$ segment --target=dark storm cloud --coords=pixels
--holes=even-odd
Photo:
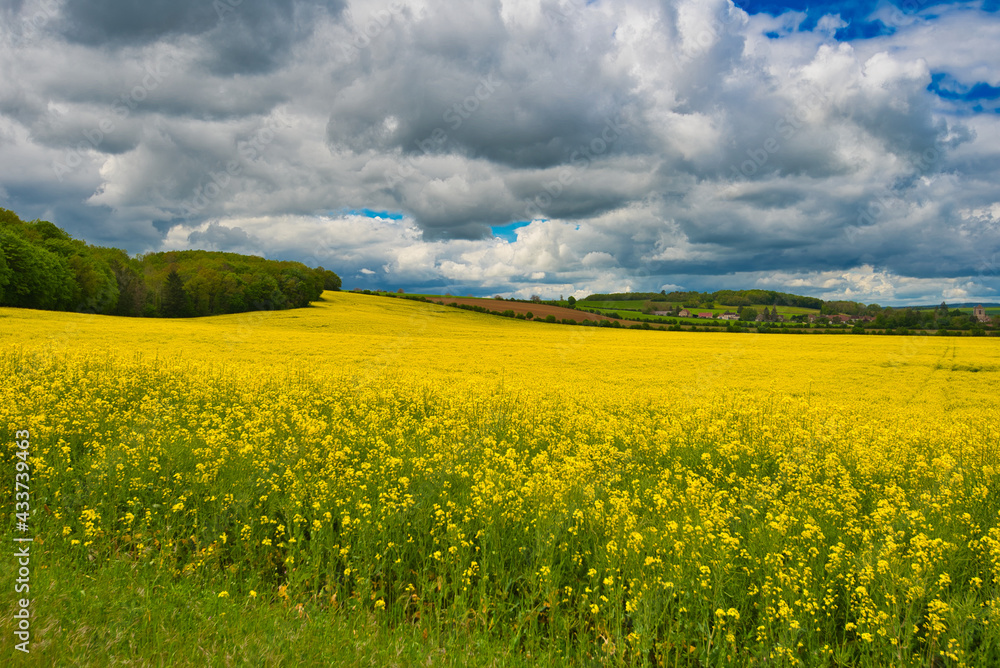
[[[541,24],[516,33],[502,22],[499,3],[436,5],[424,17],[392,24],[385,39],[394,42],[392,51],[357,62],[353,70],[340,73],[339,92],[330,116],[328,135],[331,144],[356,150],[400,150],[412,156],[428,153],[455,153],[517,168],[540,168],[568,162],[573,151],[598,138],[608,119],[622,114],[635,104],[628,75],[602,66],[614,46],[605,32],[599,40],[586,25]]]
[[[201,34],[217,26],[220,19],[212,3],[201,0],[86,0],[67,3],[64,9],[63,35],[72,41],[92,46],[104,46],[110,44],[127,44],[152,42],[169,35],[180,34]]]
[[[771,188],[763,188],[742,193],[732,198],[733,201],[745,202],[759,209],[787,208],[802,201],[805,196],[800,192],[786,186],[780,186]]]
[[[228,74],[269,71],[284,61],[294,43],[310,34],[315,12],[322,10],[337,15],[345,6],[342,0],[298,1],[288,0],[83,0],[66,3],[60,27],[62,35],[71,42],[101,48],[141,45],[184,36],[203,37],[205,66],[214,74]]]

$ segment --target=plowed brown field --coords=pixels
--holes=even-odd
[[[542,319],[551,314],[558,320],[566,319],[581,322],[585,320],[598,321],[616,321],[606,316],[583,312],[573,309],[542,304],[500,300],[483,298],[453,297],[446,297],[436,298],[428,297],[428,301],[444,305],[452,304],[480,306],[489,310],[501,312],[510,310],[517,314],[532,313],[535,319]]]

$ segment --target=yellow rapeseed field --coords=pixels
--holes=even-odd
[[[560,646],[567,656],[634,665],[1000,665],[1000,496],[998,490],[1000,347],[993,339],[662,332],[571,327],[505,319],[400,299],[330,292],[307,309],[184,320],[153,320],[0,309],[0,424],[6,429],[3,470],[12,481],[16,430],[31,430],[33,499],[38,534],[83,565],[114,559],[135,560],[233,597],[259,596],[279,604],[316,599],[333,609],[379,616],[387,623],[472,628],[531,647]],[[4,511],[14,515],[13,497],[4,496]]]

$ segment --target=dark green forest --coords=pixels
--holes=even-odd
[[[232,253],[191,250],[151,253],[132,258],[122,249],[94,246],[74,238],[51,222],[39,220],[24,222],[14,212],[0,208],[0,306],[96,313],[108,315],[152,317],[187,317],[302,307],[320,298],[323,290],[340,290],[341,280],[337,274],[321,267],[313,269],[299,262],[277,261]]]

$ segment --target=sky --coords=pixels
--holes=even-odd
[[[26,219],[45,218],[92,244],[124,248],[131,253],[194,248],[254,254],[324,266],[341,274],[345,287],[457,294],[556,297],[600,292],[760,288],[887,305],[1000,300],[1000,4],[927,0],[830,2],[675,0],[0,0],[0,204]]]

